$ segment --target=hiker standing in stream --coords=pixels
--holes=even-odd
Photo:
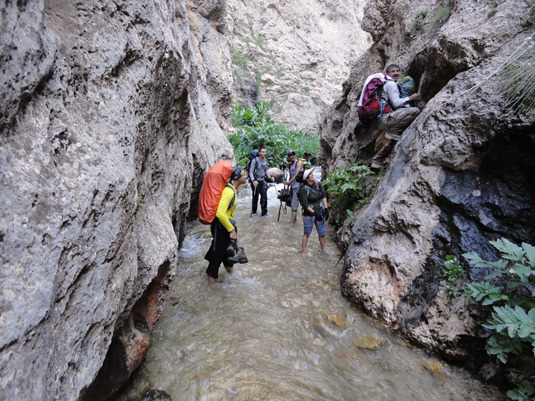
[[[262,216],[267,216],[267,180],[274,183],[274,178],[269,174],[266,156],[268,151],[264,148],[260,148],[258,155],[252,161],[248,173],[253,186],[252,214],[257,214],[258,200],[260,194],[260,203]]]
[[[297,213],[299,206],[299,192],[300,184],[302,181],[304,170],[303,164],[300,160],[296,160],[296,155],[295,151],[289,151],[287,154],[288,166],[290,173],[290,180],[284,181],[284,185],[291,187],[291,205],[292,215],[290,223],[291,227],[295,225],[297,218]]]
[[[421,110],[417,107],[411,107],[410,101],[422,99],[420,93],[415,93],[409,96],[401,97],[400,88],[397,83],[400,76],[400,66],[393,64],[386,69],[386,82],[382,89],[381,98],[391,107],[392,111],[379,114],[379,128],[385,131],[386,144],[376,153],[372,160],[372,168],[382,168],[386,167],[385,161],[386,157],[390,154],[396,143],[401,137],[402,133],[418,115]]]
[[[308,240],[314,226],[314,224],[318,233],[321,252],[325,251],[326,220],[329,218],[329,211],[327,202],[326,193],[321,183],[317,183],[313,174],[314,168],[305,171],[303,177],[304,181],[299,190],[299,198],[303,211],[303,219],[304,233],[302,239],[302,253],[304,256],[308,244]]]
[[[211,224],[212,242],[210,248],[204,258],[210,262],[206,271],[208,277],[208,281],[210,285],[214,284],[218,277],[218,271],[222,262],[227,272],[231,274],[235,263],[248,263],[242,248],[238,248],[229,253],[228,250],[237,240],[237,230],[235,218],[235,213],[237,197],[237,188],[247,182],[248,177],[246,171],[240,167],[234,167],[228,183],[223,190],[217,208],[216,217]]]

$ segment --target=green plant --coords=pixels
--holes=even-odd
[[[348,166],[340,167],[335,170],[323,180],[327,192],[330,197],[331,209],[331,217],[329,221],[334,227],[338,227],[342,226],[345,220],[349,218],[353,219],[355,211],[361,208],[368,198],[375,184],[377,177],[373,171],[368,166],[362,165],[357,162]]]
[[[233,64],[241,68],[245,68],[247,65],[247,55],[238,51],[232,54],[232,64]]]
[[[137,199],[136,203],[136,207],[135,214],[136,215],[141,212],[143,208],[146,205],[143,202],[143,197],[141,196],[140,195]]]
[[[501,79],[500,92],[505,95],[507,108],[517,113],[522,112],[527,112],[534,108],[535,104],[535,85],[532,84],[535,77],[535,73],[532,66],[535,64],[535,51],[532,51],[523,57],[518,59],[513,63],[506,64],[503,68],[501,74]]]
[[[493,262],[486,261],[473,252],[462,255],[475,267],[489,269],[489,273],[485,277],[485,281],[467,284],[465,288],[464,295],[468,298],[472,297],[484,305],[492,305],[491,317],[482,325],[494,334],[487,340],[486,349],[489,355],[494,355],[503,363],[525,372],[533,372],[535,366],[535,247],[525,243],[519,246],[504,238],[489,242],[502,253],[501,258]],[[510,399],[524,401],[530,400],[535,393],[535,388],[532,380],[521,377],[516,384],[517,388],[506,392]]]
[[[422,28],[424,24],[424,22],[429,12],[427,9],[423,9],[419,11],[418,11],[412,24],[411,29],[411,33],[413,36],[417,34]]]
[[[449,2],[448,3],[436,9],[433,16],[433,21],[432,23],[435,29],[444,24],[449,18],[451,14],[452,8]]]
[[[456,256],[450,255],[446,255],[444,266],[440,273],[441,278],[446,281],[447,285],[446,292],[451,296],[456,296],[459,283],[459,279],[466,277],[466,273],[464,269],[461,264],[460,265]]]
[[[238,165],[245,165],[250,150],[265,147],[267,151],[268,165],[283,167],[286,163],[286,155],[289,149],[295,150],[296,154],[301,155],[306,151],[316,154],[319,152],[319,134],[311,134],[301,131],[290,130],[280,124],[275,123],[269,113],[271,106],[268,102],[261,102],[256,104],[254,109],[248,109],[238,103],[234,103],[231,117],[231,121],[235,127],[239,128],[235,134],[229,135],[229,140],[233,148]]]

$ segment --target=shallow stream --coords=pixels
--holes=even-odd
[[[195,222],[191,224],[181,252],[177,275],[171,286],[166,308],[152,335],[152,342],[145,360],[129,382],[118,401],[147,400],[274,400],[445,401],[490,401],[503,399],[496,389],[478,382],[465,370],[451,366],[410,345],[352,307],[340,292],[340,276],[343,262],[337,263],[340,255],[334,243],[327,238],[327,252],[320,252],[316,230],[310,237],[307,257],[299,255],[303,227],[300,211],[296,227],[289,227],[290,211],[281,210],[280,222],[276,222],[279,208],[275,187],[269,187],[269,217],[250,216],[251,191],[242,187],[238,199],[237,214],[239,245],[244,247],[250,263],[235,266],[235,273],[229,276],[222,266],[217,285],[208,287],[205,271],[207,263],[203,258],[211,240],[208,226]]]

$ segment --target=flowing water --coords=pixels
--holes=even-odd
[[[239,245],[245,248],[249,263],[236,266],[234,274],[230,275],[221,266],[218,284],[208,287],[205,271],[207,264],[203,257],[210,244],[209,227],[196,222],[191,224],[181,252],[177,275],[171,287],[165,310],[152,335],[152,342],[145,360],[119,397],[119,401],[146,400],[286,400],[433,401],[502,400],[501,394],[494,388],[480,383],[464,370],[449,365],[408,344],[386,330],[381,325],[354,309],[340,293],[340,278],[342,263],[336,263],[340,255],[335,245],[327,237],[327,251],[321,254],[316,231],[310,237],[307,255],[303,257],[299,254],[303,227],[300,211],[296,227],[289,227],[290,211],[282,210],[279,224],[277,218],[279,207],[275,187],[269,187],[269,217],[250,216],[251,191],[240,187],[237,210]]]

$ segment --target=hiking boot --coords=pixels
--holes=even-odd
[[[235,255],[237,251],[237,241],[235,240],[231,240],[230,243],[227,248],[225,253],[227,257],[231,257]]]
[[[231,257],[228,257],[227,260],[228,261],[232,263],[248,263],[248,259],[245,254],[244,249],[243,247],[238,247],[235,255]]]
[[[371,169],[382,169],[386,167],[386,164],[384,162],[372,160]]]
[[[395,134],[391,132],[386,132],[385,134],[385,138],[394,140],[399,141],[401,139],[401,135]]]

